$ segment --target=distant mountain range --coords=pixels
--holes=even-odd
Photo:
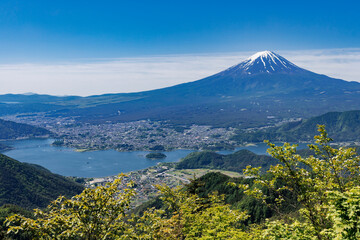
[[[264,140],[277,141],[286,141],[290,142],[305,141],[312,141],[314,136],[316,133],[318,124],[322,124],[326,126],[326,129],[330,137],[334,139],[335,142],[350,141],[360,141],[360,111],[335,112],[331,112],[315,117],[300,121],[287,123],[278,127],[270,128],[263,130],[248,132],[239,130],[232,140],[236,140],[240,143],[251,142],[263,142]]]
[[[269,51],[257,53],[244,61],[221,72],[200,80],[157,90],[136,93],[120,94],[109,94],[86,97],[58,97],[43,95],[0,95],[0,115],[15,113],[36,112],[46,112],[51,116],[76,116],[79,121],[94,123],[131,121],[143,119],[162,120],[169,120],[175,124],[207,124],[215,126],[239,126],[244,128],[265,125],[276,122],[284,118],[296,117],[307,118],[332,111],[358,110],[360,105],[360,83],[331,78],[324,75],[317,74],[299,67],[277,54]]]
[[[0,206],[4,204],[15,204],[24,208],[30,209],[35,208],[45,208],[51,201],[56,199],[60,195],[71,197],[79,193],[83,190],[83,186],[72,181],[62,176],[52,173],[48,170],[42,167],[37,165],[19,162],[0,153]]]

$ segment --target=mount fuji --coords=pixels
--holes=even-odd
[[[94,123],[132,121],[144,119],[161,120],[168,120],[175,124],[206,124],[216,126],[232,126],[249,127],[262,126],[280,121],[287,118],[306,118],[332,111],[360,110],[360,83],[341,80],[312,72],[297,66],[278,54],[270,51],[263,51],[255,54],[240,63],[214,75],[196,81],[156,90],[126,94],[113,94],[85,97],[76,97],[64,99],[52,100],[51,105],[53,109],[49,114],[54,115],[77,116],[78,120]],[[0,101],[6,101],[2,95]]]
[[[259,52],[253,55],[249,58],[241,63],[230,68],[225,72],[229,73],[230,72],[238,74],[244,74],[246,75],[262,73],[288,73],[292,72],[301,71],[302,69],[297,66],[279,55],[273,52],[269,51],[262,51],[264,52]]]

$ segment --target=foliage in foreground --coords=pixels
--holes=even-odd
[[[71,199],[61,197],[56,200],[44,211],[35,210],[35,219],[29,218],[19,215],[13,215],[7,219],[8,234],[13,236],[25,232],[36,239],[175,239],[241,239],[246,235],[243,229],[243,221],[247,218],[246,213],[230,209],[229,205],[223,204],[223,198],[213,194],[210,198],[200,198],[196,195],[191,195],[179,188],[173,189],[166,186],[158,186],[162,194],[162,200],[166,203],[167,209],[163,210],[150,209],[141,216],[128,215],[130,202],[135,193],[129,184],[127,189],[118,190],[122,176],[113,182],[95,189],[87,189]]]
[[[319,125],[320,136],[315,136],[316,144],[310,144],[309,146],[317,155],[303,158],[296,153],[296,145],[284,144],[284,146],[276,146],[268,142],[269,147],[268,152],[282,163],[269,168],[268,172],[272,177],[266,180],[260,173],[260,168],[253,168],[249,166],[244,172],[249,176],[255,178],[255,183],[259,186],[264,186],[277,194],[276,203],[272,207],[278,210],[281,205],[286,201],[286,196],[289,191],[297,196],[297,200],[301,207],[299,211],[301,217],[301,221],[289,219],[272,222],[267,222],[267,229],[261,234],[267,239],[359,239],[360,235],[359,214],[360,203],[359,198],[360,191],[359,187],[360,177],[360,160],[353,148],[333,148],[328,144],[333,140],[327,136],[324,126]],[[248,185],[240,185],[246,193],[268,204],[269,195],[261,191],[261,188],[249,188]],[[284,181],[286,184],[282,188],[276,185],[278,180]]]
[[[22,208],[16,205],[6,204],[5,204],[0,207],[0,239],[8,239],[6,236],[6,230],[5,221],[7,217],[16,214],[20,214],[22,215],[30,218],[34,216],[33,215],[32,211]],[[16,240],[25,240],[29,239],[29,237],[27,233],[22,233],[24,234],[18,234],[16,238]]]
[[[248,217],[245,212],[233,210],[230,206],[223,203],[223,197],[215,194],[202,198],[195,194],[191,194],[180,188],[172,189],[166,186],[158,186],[162,194],[162,199],[166,204],[166,208],[161,210],[149,209],[140,216],[129,215],[129,209],[131,198],[135,193],[131,186],[121,190],[118,189],[122,177],[105,186],[87,190],[71,199],[60,197],[50,205],[46,211],[35,210],[36,219],[27,218],[20,215],[14,215],[7,219],[8,228],[8,234],[15,234],[23,232],[30,234],[36,239],[250,239],[272,240],[283,239],[303,240],[324,239],[360,239],[360,159],[355,154],[354,149],[338,148],[332,148],[329,144],[331,140],[327,135],[323,125],[319,129],[320,135],[315,137],[317,145],[308,145],[317,154],[314,156],[302,157],[296,153],[296,145],[285,144],[281,147],[270,144],[269,153],[281,163],[269,168],[267,178],[260,174],[260,168],[248,167],[244,172],[254,180],[255,185],[250,187],[245,184],[237,185],[247,194],[256,198],[274,209],[282,217],[277,220],[268,220],[262,224],[245,227],[243,223]],[[289,218],[282,214],[282,205],[290,203],[286,198],[290,196],[297,198],[297,205],[300,209],[297,218]]]
[[[7,219],[9,227],[8,234],[16,234],[23,231],[30,232],[34,239],[114,239],[118,236],[122,235],[126,232],[128,228],[125,222],[126,212],[129,208],[131,198],[136,192],[130,188],[126,188],[120,194],[118,187],[121,182],[121,177],[105,187],[101,186],[94,189],[87,188],[80,194],[75,196],[71,199],[60,197],[51,203],[45,211],[35,209],[35,219],[27,218],[20,215],[14,215]]]
[[[171,239],[175,240],[182,239],[245,239],[249,236],[243,230],[244,226],[243,223],[247,216],[244,212],[230,209],[229,205],[223,204],[223,198],[213,194],[209,199],[200,198],[196,195],[190,195],[180,188],[172,189],[166,186],[158,186],[163,195],[162,199],[167,205],[167,210],[156,210],[152,209],[146,212],[140,217],[136,217],[132,220],[136,223],[134,229],[135,239]]]

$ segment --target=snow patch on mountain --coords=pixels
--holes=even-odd
[[[248,74],[267,73],[269,74],[279,72],[288,72],[302,70],[300,68],[286,59],[279,55],[273,52],[269,51],[261,51],[263,52],[258,52],[239,64],[232,67],[225,71],[236,71],[237,73]]]

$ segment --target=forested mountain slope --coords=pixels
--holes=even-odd
[[[72,181],[62,176],[52,173],[48,170],[40,166],[26,163],[22,163],[0,153],[0,206],[4,204],[14,204],[26,208],[42,208],[47,206],[51,201],[56,199],[58,196],[62,195],[70,197],[79,193],[83,190],[83,186]]]
[[[27,137],[35,137],[46,136],[51,134],[51,132],[43,128],[36,127],[26,124],[18,123],[10,121],[8,121],[0,119],[0,140],[4,139],[8,140],[9,139],[13,139]]]
[[[336,142],[349,141],[360,141],[360,111],[335,112],[330,112],[319,116],[296,122],[287,123],[278,127],[270,128],[265,130],[250,132],[238,131],[237,135],[232,138],[240,142],[262,142],[263,140],[295,142],[300,141],[313,141],[313,134],[316,130],[318,124],[325,125],[329,134]]]

